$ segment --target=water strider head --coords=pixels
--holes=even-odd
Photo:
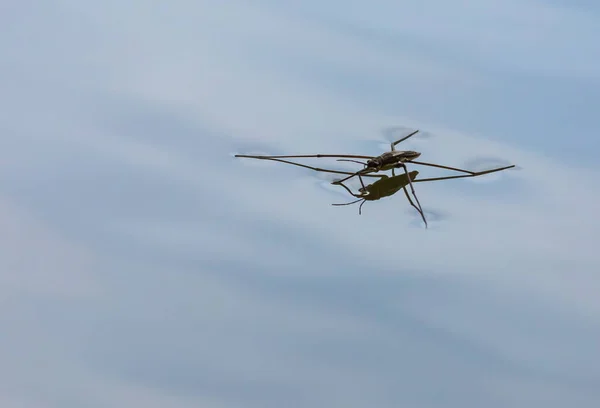
[[[366,162],[366,168],[369,169],[375,169],[381,167],[383,161],[382,160],[381,156],[370,159]]]

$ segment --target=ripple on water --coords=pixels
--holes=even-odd
[[[427,229],[436,229],[446,222],[452,218],[450,214],[444,211],[439,210],[435,209],[423,208],[423,212],[428,224]],[[411,227],[416,227],[425,229],[425,225],[421,216],[413,207],[409,206],[409,208],[405,210],[405,213],[409,215],[411,219],[410,223]]]

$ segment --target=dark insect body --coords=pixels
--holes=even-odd
[[[413,182],[433,181],[480,176],[486,174],[505,170],[515,167],[515,165],[506,166],[478,172],[438,164],[416,161],[421,153],[413,151],[400,151],[395,148],[398,144],[415,135],[420,130],[416,130],[408,135],[390,144],[390,151],[385,152],[378,156],[339,154],[284,155],[272,156],[244,155],[235,155],[235,157],[277,161],[321,172],[346,175],[345,178],[331,182],[335,185],[340,185],[351,194],[360,199],[350,203],[333,205],[347,205],[362,201],[359,207],[359,214],[361,214],[361,208],[365,201],[372,201],[392,195],[403,189],[411,205],[418,211],[427,227],[427,222],[413,186]],[[338,158],[338,161],[347,161],[362,164],[363,168],[354,173],[320,168],[289,161],[288,158]],[[434,167],[464,173],[460,175],[439,177],[418,180],[414,180],[418,171],[408,172],[407,164],[413,164]],[[356,176],[360,179],[361,187],[358,194],[352,192],[343,182]],[[362,177],[377,177],[381,179],[365,187]],[[392,177],[376,173],[392,170]],[[413,202],[406,189],[407,184],[417,204]],[[395,169],[403,168],[403,174],[396,176]]]

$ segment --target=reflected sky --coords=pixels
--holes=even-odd
[[[305,2],[298,6],[266,0],[133,2],[12,1],[3,6],[1,48],[0,219],[2,223],[0,270],[3,334],[0,338],[0,405],[4,407],[212,407],[517,407],[596,407],[600,401],[600,311],[597,245],[599,189],[597,155],[599,126],[595,115],[600,95],[600,27],[597,7],[590,3],[516,1],[442,2]],[[236,159],[233,154],[378,154],[390,147],[383,130],[390,125],[418,129],[426,136],[407,141],[403,148],[423,153],[419,160],[475,169],[512,163],[520,169],[472,179],[419,183],[415,187],[429,223],[428,230],[401,193],[365,205],[359,217],[356,206],[331,206],[352,198],[323,175],[293,166]],[[314,165],[355,168],[356,164],[314,159]],[[439,169],[418,168],[420,178],[449,174]]]

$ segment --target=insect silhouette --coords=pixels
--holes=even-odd
[[[350,194],[359,199],[348,203],[338,204],[331,204],[335,206],[342,206],[354,204],[358,202],[362,202],[359,206],[359,214],[361,214],[362,205],[367,201],[375,201],[392,195],[402,190],[403,190],[410,204],[422,215],[420,209],[415,205],[405,187],[409,184],[409,179],[414,182],[419,172],[415,170],[408,173],[404,173],[390,177],[386,175],[378,175],[378,180],[359,189],[358,193],[355,193],[342,182],[344,181],[337,181],[334,183],[340,185]],[[426,220],[423,221],[427,224]]]
[[[416,130],[404,137],[390,143],[390,151],[385,152],[378,156],[355,155],[349,154],[317,154],[268,156],[262,155],[235,155],[235,157],[277,161],[298,166],[316,171],[345,175],[346,177],[332,182],[331,184],[340,185],[359,200],[339,205],[347,205],[363,201],[359,207],[359,215],[362,205],[366,201],[376,200],[393,194],[403,189],[411,205],[418,211],[427,228],[427,222],[412,182],[422,182],[481,176],[490,173],[506,170],[516,166],[512,165],[476,172],[460,168],[414,160],[421,156],[421,152],[396,150],[395,146],[420,132]],[[337,158],[337,161],[344,161],[353,162],[363,165],[363,168],[355,172],[350,172],[320,168],[285,160],[291,158]],[[414,176],[409,175],[407,163],[438,168],[455,171],[463,174],[451,176],[438,177],[418,180],[413,180],[419,172],[411,172]],[[357,176],[362,186],[357,194],[353,193],[343,182]],[[381,179],[365,187],[362,177],[376,177]],[[395,175],[395,169],[403,169],[402,179]],[[375,173],[392,170],[392,177]],[[417,204],[412,201],[406,189],[407,184]]]

